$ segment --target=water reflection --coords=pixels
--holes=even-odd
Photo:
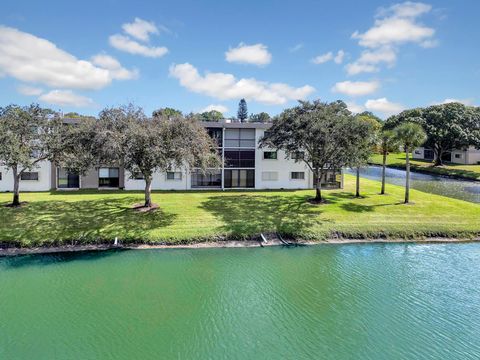
[[[425,192],[436,194],[459,199],[477,203],[480,203],[480,182],[468,180],[461,180],[453,179],[436,175],[431,175],[411,172],[411,188]],[[406,172],[402,170],[386,168],[386,182],[390,184],[401,185],[405,185],[405,176]],[[362,177],[374,180],[381,180],[381,167],[375,166],[370,166],[361,170]],[[348,169],[345,172],[349,174],[354,174],[354,170]]]

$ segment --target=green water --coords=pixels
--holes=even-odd
[[[0,258],[0,359],[480,359],[480,244],[417,245],[411,244],[372,245],[324,245],[294,248],[155,250]]]

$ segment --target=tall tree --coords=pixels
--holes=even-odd
[[[382,130],[379,136],[379,148],[382,155],[382,173],[381,190],[381,194],[384,195],[385,193],[386,173],[386,169],[387,157],[390,152],[398,151],[400,146],[399,142],[394,131],[390,130]]]
[[[218,166],[220,160],[215,151],[216,146],[204,128],[199,125],[195,120],[178,117],[174,119],[158,116],[152,119],[147,118],[141,109],[131,105],[124,107],[104,110],[100,113],[97,144],[107,144],[97,155],[99,159],[115,161],[123,165],[126,170],[133,176],[141,173],[145,181],[145,196],[144,207],[152,207],[151,186],[154,173],[158,171],[166,171],[176,168],[187,166],[203,169]]]
[[[271,118],[269,114],[265,112],[260,112],[262,113],[255,114],[251,114],[249,117],[249,122],[258,123],[267,123],[271,121]]]
[[[41,162],[48,160],[53,161],[63,149],[64,129],[60,117],[48,110],[43,109],[35,104],[31,104],[33,105],[22,107],[15,105],[10,105],[0,109],[0,165],[4,166],[12,171],[14,181],[12,206],[20,206],[20,180],[23,173],[37,169]]]
[[[432,148],[434,152],[434,162],[436,166],[443,165],[443,160],[444,154],[450,152],[455,149],[462,149],[471,145],[480,147],[480,112],[478,108],[469,106],[459,103],[446,103],[448,104],[435,105],[425,108],[419,108],[405,111],[388,119],[386,123],[386,127],[392,129],[402,123],[409,122],[414,122],[420,124],[427,134],[427,139],[425,146]]]
[[[173,118],[182,117],[183,115],[181,111],[173,108],[166,107],[164,108],[160,108],[156,110],[153,111],[152,116],[153,117],[161,117],[169,119],[169,118]]]
[[[327,171],[340,169],[354,162],[353,154],[363,140],[361,135],[369,128],[366,123],[353,116],[344,102],[340,101],[325,103],[318,101],[308,102],[301,101],[298,106],[285,110],[273,119],[273,125],[260,142],[260,146],[274,148],[285,151],[288,157],[305,162],[314,175],[315,195],[314,202],[319,203],[323,201],[321,190],[321,184]],[[300,151],[305,155],[301,157],[296,156]]]
[[[427,137],[425,132],[419,124],[415,123],[409,123],[407,122],[396,127],[394,131],[399,142],[403,145],[406,156],[406,174],[405,197],[405,204],[409,203],[410,197],[410,154],[413,149],[422,145],[426,141]]]
[[[356,135],[359,136],[356,147],[352,149],[353,153],[351,155],[351,164],[356,170],[356,197],[360,197],[360,172],[361,168],[367,165],[369,160],[375,149],[378,138],[379,132],[382,126],[382,122],[380,118],[377,117],[370,112],[364,112],[357,115],[357,119],[366,125],[358,128]]]
[[[245,122],[248,117],[248,110],[246,100],[242,98],[239,103],[237,115],[238,119],[242,122]]]
[[[202,121],[213,122],[217,122],[221,121],[224,117],[222,113],[216,110],[212,110],[210,111],[201,113],[200,116],[200,120]]]

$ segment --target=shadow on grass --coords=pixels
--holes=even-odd
[[[279,232],[286,235],[298,235],[316,225],[320,225],[329,220],[323,220],[318,217],[323,211],[321,207],[329,205],[312,205],[307,201],[312,197],[307,195],[297,196],[288,196],[272,195],[268,196],[256,195],[236,195],[232,196],[212,196],[200,206],[204,209],[210,212],[225,223],[223,230],[239,237],[255,235],[264,232]],[[333,199],[329,198],[329,202],[334,202]]]
[[[160,208],[153,212],[147,213],[141,213],[134,211],[131,207],[133,203],[138,202],[138,198],[132,197],[123,197],[121,198],[107,198],[69,202],[61,201],[38,201],[32,202],[23,207],[15,209],[7,208],[0,208],[0,217],[3,221],[0,225],[0,243],[17,246],[27,246],[76,244],[112,241],[118,236],[121,241],[133,241],[145,239],[148,234],[149,230],[169,226],[177,215],[164,213]]]

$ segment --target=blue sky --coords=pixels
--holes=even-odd
[[[3,0],[0,15],[0,104],[38,102],[47,107],[95,115],[104,107],[134,102],[148,113],[159,107],[174,107],[186,112],[215,108],[222,110],[226,116],[235,115],[239,98],[246,97],[250,113],[264,111],[273,115],[294,104],[297,99],[345,100],[353,111],[369,110],[383,117],[407,108],[457,100],[470,104],[479,104],[480,56],[478,21],[480,2],[473,0],[416,2],[362,1],[246,1],[241,2],[215,1],[51,1],[45,2]]]

